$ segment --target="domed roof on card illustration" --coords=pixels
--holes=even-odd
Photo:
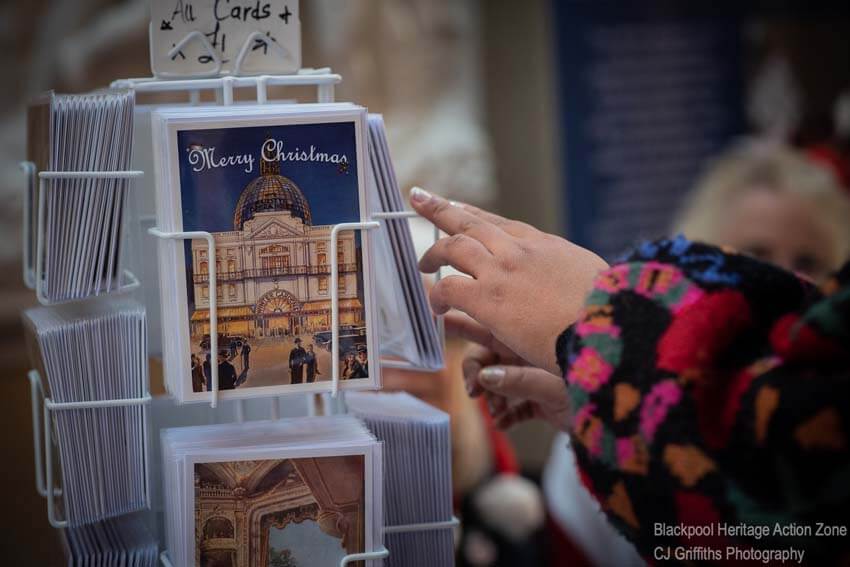
[[[312,225],[312,216],[309,204],[300,189],[291,179],[280,175],[280,165],[278,161],[272,161],[260,160],[261,175],[250,182],[243,190],[236,205],[234,212],[234,230],[242,230],[244,223],[253,218],[256,213],[263,212],[289,211],[294,218],[299,218],[307,225]]]

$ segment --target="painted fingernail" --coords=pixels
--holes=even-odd
[[[425,190],[419,187],[413,187],[410,192],[410,198],[411,202],[418,204],[423,204],[430,200],[433,196],[432,194]]]
[[[487,386],[498,386],[507,373],[504,368],[496,366],[491,366],[481,370],[479,374],[479,380]]]

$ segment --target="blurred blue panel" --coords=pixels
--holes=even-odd
[[[744,13],[740,10],[695,8],[671,2],[597,2],[553,1],[561,114],[567,233],[571,239],[611,259],[640,238],[667,234],[673,216],[706,158],[715,154],[744,130],[743,54]]]

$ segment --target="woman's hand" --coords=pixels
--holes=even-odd
[[[449,276],[442,279],[431,289],[430,299],[433,310],[442,315],[452,308],[463,311],[491,331],[495,339],[529,363],[555,374],[559,373],[555,355],[555,342],[558,335],[575,321],[596,275],[608,265],[593,253],[558,237],[540,231],[524,223],[513,221],[468,205],[453,203],[415,187],[411,192],[411,203],[415,210],[449,235],[430,248],[420,261],[420,270],[430,274],[446,264],[473,277]]]
[[[464,338],[474,342],[467,351],[463,361],[463,373],[467,392],[473,397],[484,395],[488,402],[488,407],[498,427],[507,428],[519,422],[534,418],[543,419],[562,431],[567,431],[570,414],[570,405],[566,387],[562,378],[539,368],[531,366],[492,337],[488,331],[464,315],[453,313],[446,317],[447,334]]]

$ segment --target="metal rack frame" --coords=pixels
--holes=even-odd
[[[134,290],[140,285],[137,277],[129,270],[118,268],[121,272],[120,278],[126,279],[127,283],[121,283],[114,289],[84,297],[55,300],[49,298],[45,293],[44,286],[45,210],[47,188],[52,186],[49,181],[59,179],[125,179],[132,180],[143,176],[145,172],[132,170],[112,171],[41,171],[36,173],[36,167],[33,162],[23,161],[19,164],[27,177],[23,211],[23,227],[22,274],[25,285],[29,288],[35,290],[37,298],[41,304],[47,306],[86,300],[92,297],[97,297]],[[32,241],[33,236],[31,228],[32,206],[35,200],[36,176],[38,180],[37,189],[38,200],[35,233],[35,246]],[[122,223],[122,233],[118,237],[121,241],[126,237],[127,223],[125,206]],[[35,260],[30,254],[35,250]]]
[[[110,87],[129,89],[139,93],[170,92],[175,93],[188,93],[190,102],[197,105],[200,101],[200,92],[213,90],[223,106],[233,104],[233,88],[254,88],[256,92],[256,103],[263,104],[268,102],[268,86],[294,87],[299,86],[316,86],[316,103],[333,103],[335,86],[341,82],[341,76],[333,73],[327,67],[319,69],[303,69],[292,75],[230,76],[166,80],[154,78],[132,78],[113,81]]]
[[[68,520],[57,518],[56,507],[56,498],[62,496],[63,490],[54,486],[53,454],[52,456],[53,434],[51,412],[94,408],[121,407],[140,405],[147,406],[153,399],[148,391],[142,397],[71,402],[55,402],[45,395],[44,386],[39,372],[33,368],[27,375],[31,388],[31,399],[36,487],[39,494],[46,498],[48,521],[53,528],[66,528],[69,524]],[[145,491],[146,504],[150,506],[149,442],[147,429],[148,415],[145,406],[142,451],[144,463]],[[41,445],[43,441],[44,446],[43,451]]]
[[[111,83],[111,88],[124,88],[140,93],[187,92],[190,104],[200,104],[202,91],[214,91],[218,104],[233,105],[235,88],[255,88],[257,105],[269,102],[268,86],[316,86],[316,98],[319,103],[333,103],[335,85],[341,82],[341,76],[324,69],[303,69],[292,75],[227,76],[177,79],[149,78],[120,79]],[[53,486],[51,412],[73,409],[143,405],[147,408],[152,399],[149,393],[137,398],[65,403],[57,403],[46,397],[39,372],[32,370],[27,374],[31,385],[36,487],[39,493],[46,498],[50,525],[56,528],[67,528],[68,520],[56,518],[56,498],[62,496],[62,490]],[[330,240],[331,271],[330,278],[332,320],[331,327],[332,357],[339,357],[339,299],[338,295],[339,261],[336,253],[338,244],[337,236],[341,231],[372,230],[380,227],[385,220],[415,218],[417,213],[410,211],[376,212],[365,222],[336,224],[332,230]],[[40,287],[41,267],[38,261],[34,270],[27,267],[32,265],[30,235],[30,195],[34,192],[35,166],[29,161],[20,165],[27,175],[27,195],[24,214],[24,262],[23,277],[28,286],[35,288],[40,301],[44,303]],[[143,175],[142,171],[117,171],[113,172],[39,172],[39,190],[42,195],[45,180],[59,178],[135,178]],[[203,231],[167,232],[153,226],[147,232],[161,240],[206,239],[209,257],[215,257],[215,242],[211,233]],[[459,525],[458,518],[445,521],[383,527],[382,534],[451,529]],[[387,558],[391,552],[382,544],[379,549],[348,555],[341,559],[340,567],[356,561]],[[214,271],[209,274],[210,302],[210,328],[217,329],[217,302],[216,275]],[[420,368],[406,361],[382,358],[379,362],[383,367],[427,372],[432,370]],[[339,390],[339,368],[335,363],[332,368],[331,398],[344,409],[344,402]],[[37,259],[42,256],[43,236],[43,199],[40,198],[36,248]],[[219,395],[217,365],[211,365],[211,407],[217,407]],[[145,484],[146,495],[150,500],[150,483],[148,433],[144,431]],[[139,287],[139,280],[127,270],[124,274],[131,282],[112,291],[128,291]],[[238,399],[235,406],[237,422],[244,421],[244,400]],[[441,341],[445,343],[445,330],[442,316],[436,316],[436,322]],[[278,419],[280,412],[276,396],[271,401],[271,419]],[[210,332],[211,353],[218,350],[218,332]],[[162,550],[159,561],[166,567],[172,567],[167,550]],[[440,239],[440,230],[434,227],[434,240]],[[44,442],[44,458],[40,445]],[[312,414],[313,404],[308,411]]]
[[[138,92],[188,92],[190,103],[197,104],[200,100],[200,91],[214,91],[221,104],[225,106],[234,104],[234,89],[254,87],[258,104],[269,103],[268,86],[315,86],[317,101],[328,103],[334,101],[334,86],[342,81],[340,75],[331,73],[328,68],[318,69],[303,69],[294,75],[263,75],[246,77],[230,76],[175,80],[164,80],[153,78],[116,80],[111,87],[133,89]],[[412,211],[376,212],[365,223],[340,223],[333,227],[330,239],[331,271],[329,285],[331,292],[331,304],[332,360],[337,360],[339,352],[339,336],[338,259],[336,255],[338,233],[344,230],[371,230],[379,227],[382,220],[415,218],[419,215]],[[163,231],[156,227],[148,228],[148,233],[157,238],[169,240],[204,239],[207,243],[208,257],[214,258],[216,250],[213,235],[205,231]],[[209,272],[209,296],[210,329],[217,329],[217,275],[213,272]],[[217,365],[211,364],[210,369],[211,376],[210,407],[217,407],[219,396]],[[382,367],[406,370],[429,371],[404,361],[389,359],[381,359]],[[336,398],[339,392],[339,371],[337,365],[332,366],[331,397]],[[218,352],[218,334],[210,331],[210,352]],[[445,342],[444,318],[436,316],[437,326],[441,341]],[[237,416],[242,410],[242,402],[237,400]],[[439,229],[435,227],[434,236],[435,242],[440,236]],[[435,278],[440,279],[440,271]]]
[[[460,525],[459,519],[453,515],[452,520],[434,522],[389,526],[385,526],[382,530],[382,534],[410,533],[448,529],[453,529]],[[344,567],[349,564],[357,561],[378,559],[380,560],[384,559],[390,555],[389,549],[382,544],[379,549],[346,555],[340,559],[339,567]],[[163,567],[174,567],[174,566],[166,549],[159,554],[160,561]]]

